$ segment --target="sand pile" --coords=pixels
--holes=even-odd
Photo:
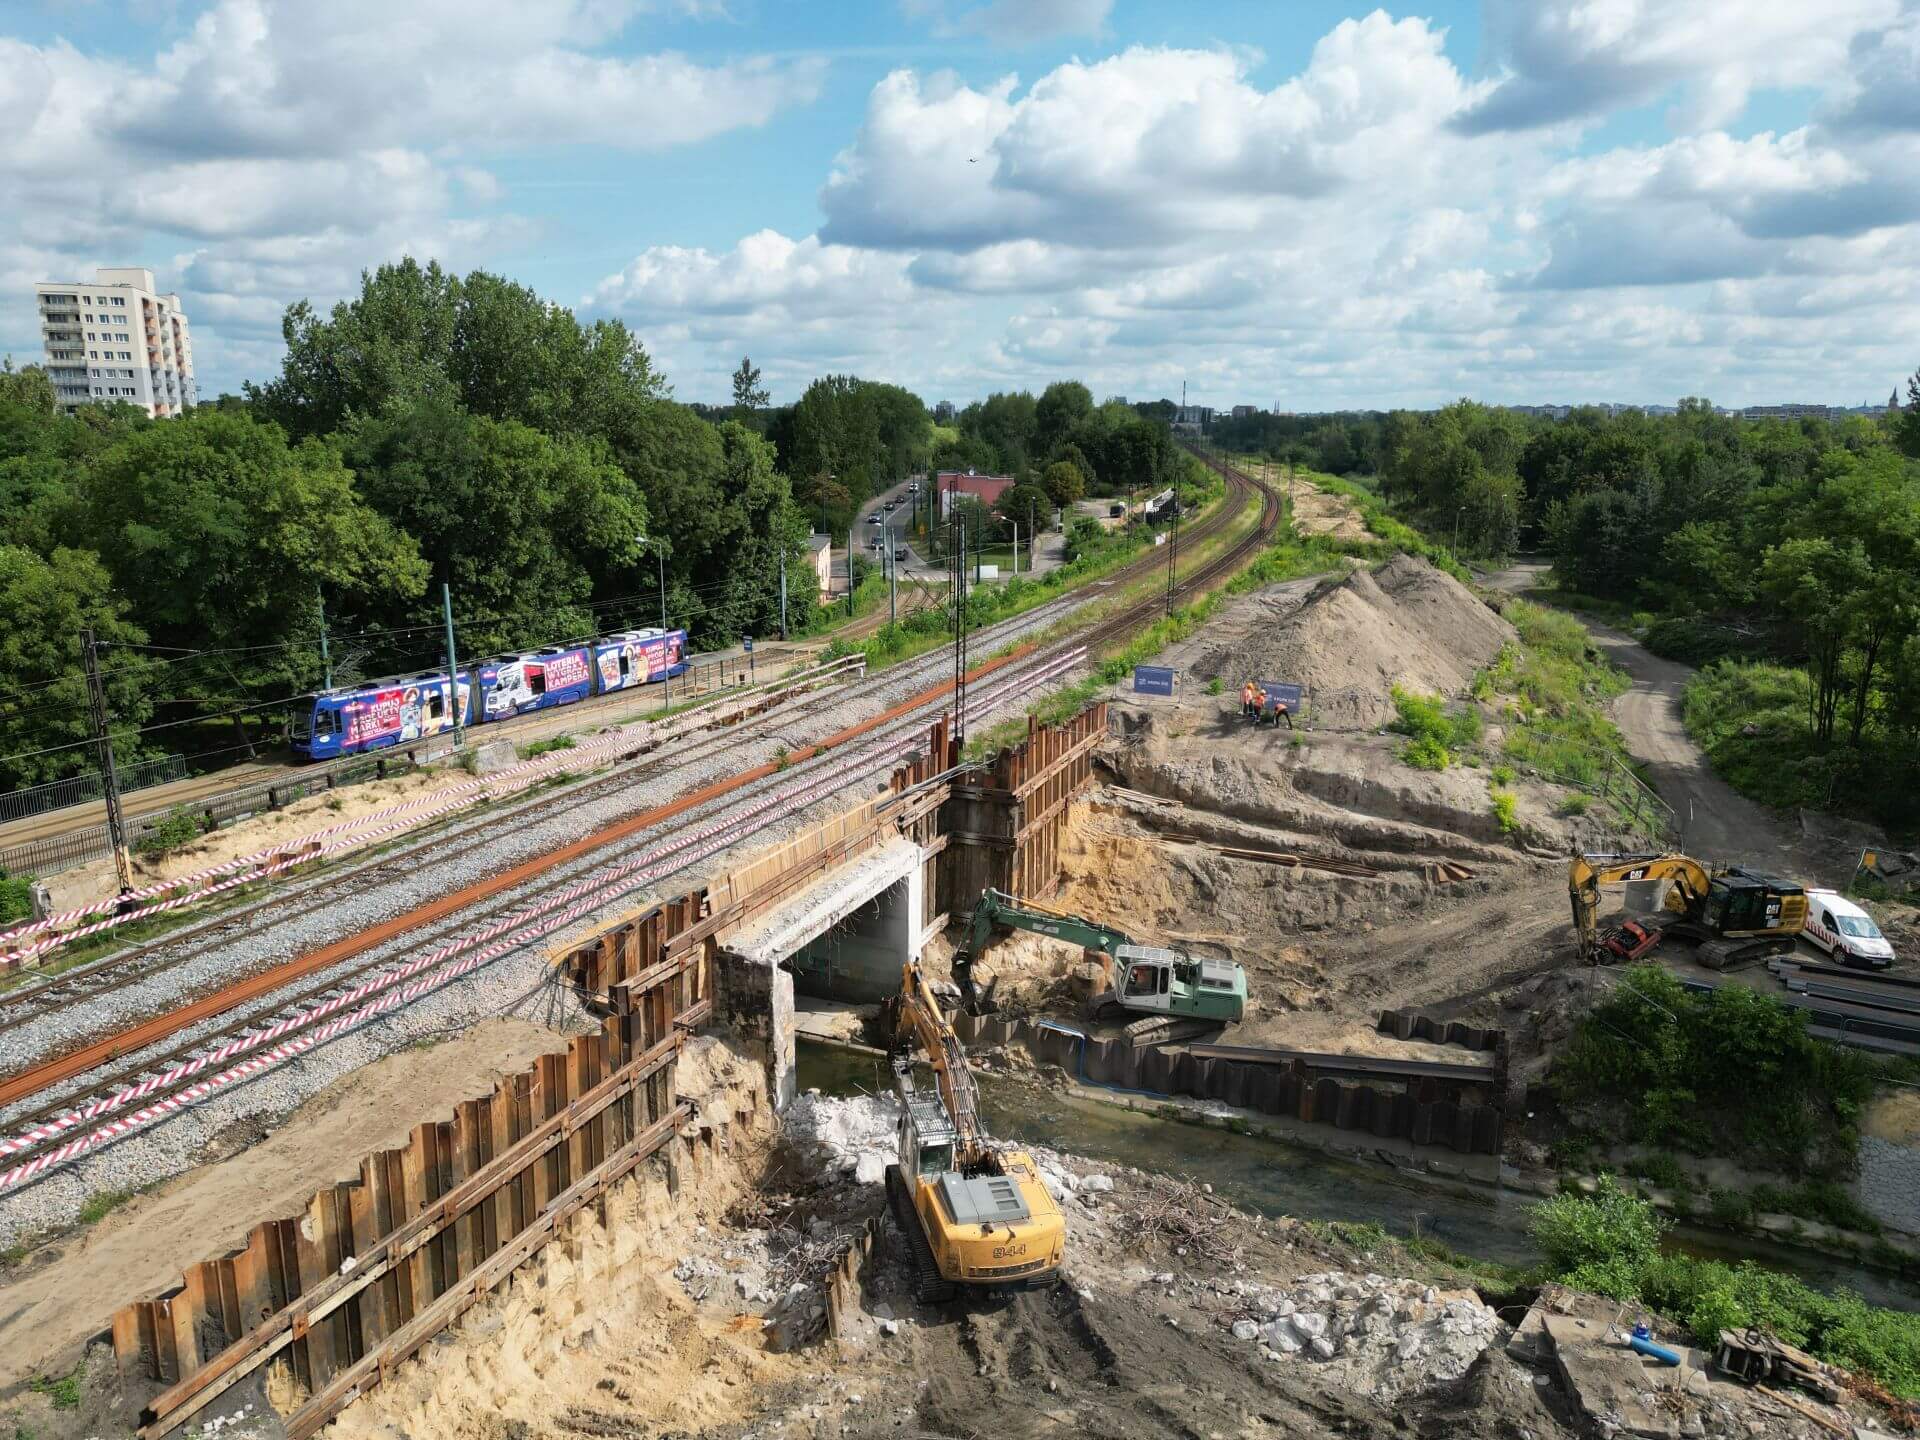
[[[1293,681],[1309,687],[1308,712],[1318,729],[1372,729],[1392,718],[1391,687],[1396,684],[1422,693],[1465,694],[1476,672],[1490,663],[1516,632],[1458,581],[1421,559],[1401,555],[1374,572],[1360,571],[1318,593],[1274,626],[1258,628],[1245,639],[1243,653],[1225,662],[1220,672],[1231,680],[1240,669],[1255,672],[1260,678]]]

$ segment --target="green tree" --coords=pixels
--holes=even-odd
[[[20,546],[0,545],[0,782],[12,789],[94,769],[92,733],[81,655],[81,632],[91,625],[103,649],[102,672],[117,760],[135,760],[149,748],[136,733],[152,716],[151,684],[157,663],[138,651],[118,647],[144,644],[148,635],[127,619],[127,603],[114,595],[107,571],[93,553],[59,546],[44,558]]]
[[[1079,466],[1069,460],[1061,459],[1048,466],[1042,477],[1041,483],[1047,496],[1054,505],[1065,509],[1085,494],[1085,479]]]
[[[1079,424],[1093,413],[1093,400],[1089,388],[1079,381],[1059,381],[1047,386],[1035,404],[1032,452],[1034,456],[1053,456]]]
[[[1566,1283],[1623,1300],[1639,1299],[1644,1275],[1658,1257],[1663,1223],[1648,1203],[1625,1192],[1612,1175],[1601,1175],[1593,1195],[1563,1194],[1534,1205],[1530,1222],[1533,1237],[1547,1256],[1554,1273]]]
[[[1920,370],[1907,380],[1907,402],[1904,407],[1890,411],[1889,420],[1895,444],[1907,458],[1920,459]]]
[[[1030,538],[1036,535],[1044,522],[1051,515],[1052,503],[1047,492],[1038,486],[1031,484],[1016,484],[1003,492],[995,507],[1008,521],[1019,525],[1023,534]]]
[[[1780,544],[1768,554],[1761,568],[1760,588],[1781,621],[1801,636],[1810,660],[1809,729],[1822,744],[1832,739],[1842,684],[1842,668],[1860,600],[1872,577],[1870,563],[1857,547],[1839,545],[1824,537],[1795,537]]]
[[[278,427],[241,415],[208,411],[139,430],[104,452],[82,478],[80,528],[106,563],[121,594],[158,642],[183,649],[247,649],[245,666],[197,670],[208,698],[260,700],[309,686],[318,672],[311,623],[317,594],[368,605],[420,595],[428,573],[413,541],[364,502],[335,449],[313,439],[291,447]]]
[[[770,399],[768,391],[761,385],[761,371],[752,365],[750,357],[744,357],[732,377],[733,404],[736,410],[749,412],[766,407]]]

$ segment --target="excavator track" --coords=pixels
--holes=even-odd
[[[1198,1019],[1169,1015],[1153,1015],[1126,1025],[1123,1032],[1132,1048],[1178,1043],[1206,1036],[1216,1036],[1225,1028],[1221,1022],[1214,1020]]]
[[[941,1304],[953,1300],[958,1292],[958,1286],[940,1275],[936,1261],[914,1206],[900,1167],[896,1164],[887,1166],[885,1181],[890,1208],[897,1226],[906,1240],[915,1274],[915,1299],[922,1304]]]

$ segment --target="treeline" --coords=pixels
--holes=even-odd
[[[79,634],[95,629],[120,754],[241,750],[276,733],[288,699],[319,684],[323,624],[335,683],[444,663],[441,589],[450,587],[462,658],[658,621],[663,568],[668,621],[705,649],[778,629],[782,556],[788,576],[790,630],[816,621],[807,536],[816,525],[841,535],[862,501],[932,460],[936,434],[921,399],[896,386],[838,376],[817,380],[792,407],[770,408],[748,361],[735,378],[735,407],[711,410],[677,403],[637,338],[616,320],[587,323],[514,282],[481,271],[462,277],[408,260],[365,274],[359,294],[323,315],[303,301],[285,314],[286,357],[277,377],[177,419],[155,422],[129,406],[89,407],[68,417],[38,369],[0,372],[0,788],[35,783],[92,768]],[[1024,468],[1049,453],[1032,431],[1016,432]]]
[[[1287,463],[1337,475],[1371,475],[1378,470],[1384,411],[1305,415],[1262,413],[1245,416],[1217,415],[1210,429],[1210,439],[1229,451],[1261,455],[1278,463]]]

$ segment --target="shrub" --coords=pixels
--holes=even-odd
[[[1593,1195],[1562,1194],[1533,1206],[1529,1230],[1556,1273],[1569,1278],[1566,1282],[1623,1300],[1638,1299],[1641,1273],[1658,1254],[1663,1225],[1650,1203],[1628,1194],[1612,1175],[1602,1175]]]
[[[1397,715],[1388,728],[1411,738],[1400,756],[1407,763],[1421,769],[1443,770],[1451,763],[1451,749],[1474,744],[1479,738],[1482,729],[1479,713],[1471,704],[1450,712],[1444,698],[1436,695],[1421,695],[1396,685],[1390,690]]]
[[[1510,787],[1515,783],[1516,773],[1511,766],[1504,764],[1496,764],[1489,772],[1490,780],[1492,784],[1503,787]]]
[[[1708,1214],[1713,1223],[1729,1228],[1742,1228],[1750,1221],[1754,1208],[1754,1198],[1736,1189],[1715,1187],[1709,1191]]]
[[[1583,1018],[1552,1073],[1552,1084],[1568,1105],[1609,1101],[1623,1113],[1625,1133],[1642,1143],[1757,1157],[1775,1169],[1818,1176],[1846,1172],[1856,1149],[1855,1119],[1878,1082],[1880,1061],[1809,1036],[1803,1015],[1746,986],[1725,986],[1704,994],[1689,993],[1671,974],[1654,965],[1630,967],[1614,990]]]
[[[548,753],[573,749],[576,745],[574,738],[566,733],[551,738],[532,742],[525,747],[523,757],[529,759]]]
[[[1687,1177],[1677,1158],[1667,1152],[1654,1152],[1628,1162],[1624,1168],[1629,1176],[1646,1180],[1662,1189],[1678,1191],[1687,1187]]]
[[[1577,791],[1568,794],[1557,808],[1556,814],[1570,818],[1586,814],[1590,806],[1589,796]]]
[[[1416,768],[1432,771],[1444,771],[1450,763],[1450,753],[1440,741],[1431,736],[1422,736],[1410,742],[1401,749],[1401,757],[1405,763]]]
[[[199,837],[204,832],[201,818],[185,806],[174,806],[141,838],[136,847],[139,854],[149,860],[158,860],[178,850]]]
[[[1221,677],[1215,676],[1207,683],[1206,694],[1213,696],[1217,696],[1224,692],[1224,682]]]
[[[1505,790],[1495,789],[1490,792],[1493,812],[1501,832],[1506,835],[1513,835],[1521,829],[1521,823],[1517,815],[1517,798],[1513,792]]]
[[[0,868],[0,926],[30,917],[32,912],[31,889],[31,878],[10,876]]]

